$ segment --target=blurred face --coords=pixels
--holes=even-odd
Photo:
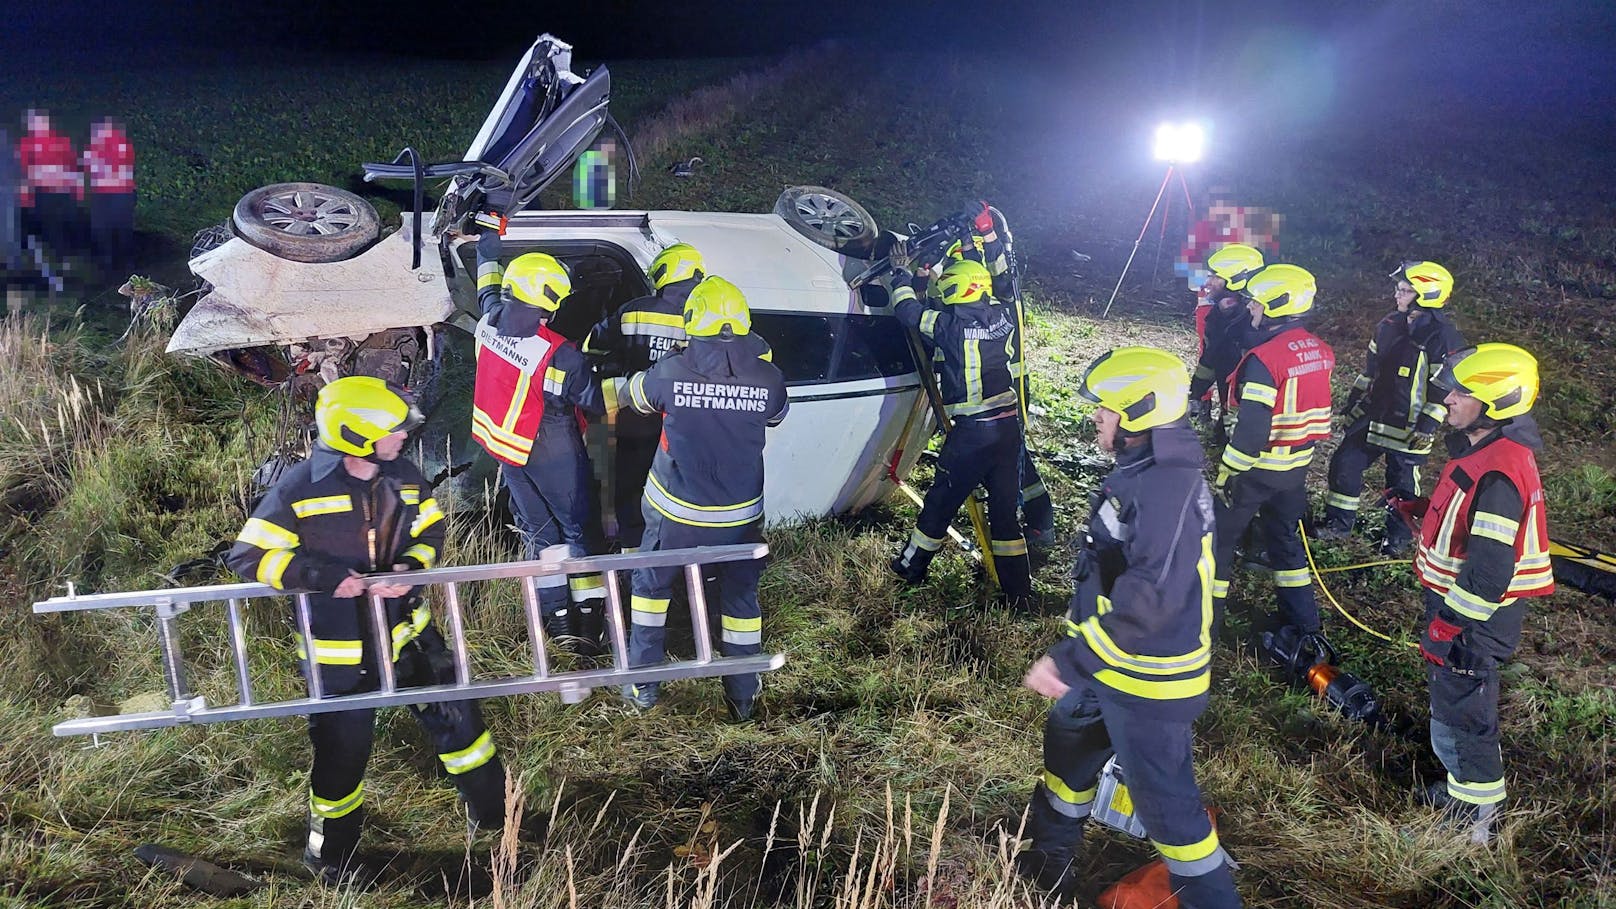
[[[1101,449],[1109,453],[1115,453],[1120,420],[1120,414],[1102,406],[1095,409],[1091,417],[1098,430],[1098,443]]]
[[[391,461],[400,456],[408,434],[404,432],[395,432],[379,440],[375,444],[376,459],[382,461]]]
[[[32,132],[40,132],[48,130],[50,126],[49,116],[41,112],[29,112],[25,118],[25,123],[28,130]]]
[[[1449,408],[1445,421],[1459,431],[1469,431],[1473,429],[1477,420],[1482,416],[1485,404],[1477,398],[1456,390],[1448,393],[1443,402]]]
[[[1416,291],[1408,281],[1400,279],[1397,283],[1394,292],[1395,303],[1398,311],[1404,313],[1409,313],[1416,298]]]
[[[1227,289],[1227,281],[1221,276],[1213,274],[1206,279],[1205,284],[1206,291],[1210,295],[1218,295]]]

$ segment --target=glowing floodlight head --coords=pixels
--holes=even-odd
[[[1202,128],[1198,123],[1186,122],[1184,123],[1163,123],[1156,129],[1154,148],[1154,156],[1157,160],[1173,163],[1192,163],[1201,159],[1204,150],[1205,136]]]

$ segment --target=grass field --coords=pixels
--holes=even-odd
[[[631,717],[604,691],[575,708],[538,696],[487,703],[490,724],[532,810],[558,810],[542,853],[466,848],[461,820],[417,728],[398,710],[382,715],[372,765],[368,845],[395,864],[390,886],[367,896],[321,893],[292,872],[302,827],[307,751],[301,723],[268,721],[112,737],[98,749],[49,737],[48,725],[91,702],[110,705],[157,687],[150,624],[136,617],[33,618],[26,605],[72,579],[87,591],[155,586],[158,573],[233,534],[273,409],[259,391],[200,364],[167,360],[151,333],[117,346],[105,287],[88,286],[83,319],[67,304],[0,324],[0,586],[11,653],[0,674],[0,906],[173,907],[200,899],[133,860],[134,845],[155,840],[265,874],[272,886],[230,906],[467,906],[459,880],[493,875],[485,906],[1030,906],[1036,903],[1005,871],[1007,843],[1037,771],[1042,701],[1018,687],[1022,670],[1056,635],[1056,624],[977,610],[971,571],[957,554],[940,558],[927,589],[901,590],[883,566],[914,514],[907,506],[773,530],[763,594],[767,646],[789,657],[768,679],[760,724],[725,726],[715,683],[674,684],[655,713]],[[920,58],[872,58],[848,48],[749,90],[744,108],[660,138],[634,206],[764,212],[788,184],[832,185],[862,200],[884,224],[925,221],[984,196],[1008,213],[1028,268],[1035,393],[1044,410],[1032,433],[1067,535],[1085,516],[1093,436],[1070,392],[1076,375],[1098,351],[1133,342],[1193,354],[1190,296],[1167,276],[1181,212],[1158,258],[1154,225],[1112,317],[1098,318],[1162,175],[1133,137],[1148,131],[1126,91],[1093,91],[1078,73],[978,71]],[[1616,725],[1616,612],[1609,603],[1565,590],[1536,605],[1503,695],[1504,748],[1512,799],[1499,844],[1478,852],[1452,844],[1410,798],[1417,774],[1433,769],[1420,733],[1426,719],[1420,660],[1326,615],[1326,628],[1352,670],[1371,682],[1413,738],[1369,732],[1285,687],[1244,655],[1218,653],[1212,705],[1198,728],[1198,771],[1251,907],[1608,907],[1616,904],[1616,789],[1609,778]],[[1616,463],[1609,420],[1616,397],[1605,314],[1616,295],[1616,222],[1609,207],[1608,138],[1519,118],[1502,124],[1453,114],[1436,133],[1411,128],[1418,109],[1375,108],[1373,131],[1346,96],[1332,121],[1228,136],[1232,150],[1196,182],[1235,181],[1243,197],[1286,213],[1282,250],[1320,277],[1319,330],[1339,351],[1338,386],[1349,383],[1372,323],[1391,305],[1386,273],[1400,258],[1433,257],[1455,270],[1457,322],[1471,340],[1509,340],[1537,351],[1544,365],[1545,474],[1555,535],[1616,550]],[[155,275],[177,284],[190,231],[224,219],[241,191],[282,179],[352,184],[359,164],[413,142],[430,155],[452,154],[474,130],[507,67],[369,61],[322,69],[294,85],[252,65],[198,72],[167,65],[124,79],[19,80],[0,89],[0,113],[46,101],[74,128],[107,109],[125,113],[141,156],[141,217]],[[614,107],[631,136],[677,98],[764,61],[615,64]],[[1366,623],[1408,641],[1419,611],[1406,567],[1329,575],[1331,589]],[[251,665],[267,696],[297,690],[283,615],[260,603]],[[488,671],[510,661],[523,632],[510,603],[478,603],[473,644]],[[1151,857],[1142,844],[1091,831],[1085,898]],[[451,560],[473,563],[511,554],[509,536],[469,509],[456,512]],[[193,623],[186,640],[204,693],[231,685],[223,638]],[[1040,570],[1038,590],[1052,608],[1066,597],[1062,556]],[[1350,565],[1372,555],[1363,541],[1320,549],[1320,566]],[[1266,605],[1267,580],[1249,572],[1236,581],[1235,604]],[[698,178],[676,181],[664,167],[694,154],[706,161]]]

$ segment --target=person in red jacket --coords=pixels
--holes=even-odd
[[[48,112],[41,109],[29,109],[23,119],[28,133],[18,142],[18,157],[23,173],[22,204],[45,241],[58,256],[75,252],[74,236],[78,215],[77,203],[83,199],[83,183],[71,140],[54,130]]]
[[[135,198],[135,160],[133,148],[120,124],[112,118],[103,118],[92,125],[91,142],[82,155],[83,169],[88,179],[90,246],[97,265],[108,274],[117,274],[133,265]]]
[[[1428,501],[1405,503],[1400,510],[1423,513],[1414,563],[1415,574],[1424,588],[1425,626],[1419,649],[1428,663],[1432,748],[1448,772],[1446,780],[1432,784],[1423,793],[1427,802],[1442,809],[1447,820],[1465,827],[1472,843],[1488,843],[1505,790],[1498,711],[1500,667],[1519,645],[1528,600],[1554,592],[1544,495],[1534,455],[1543,442],[1530,412],[1540,389],[1537,362],[1527,351],[1510,344],[1488,343],[1449,354],[1432,382],[1446,392],[1446,422],[1458,431],[1445,438],[1450,457]]]

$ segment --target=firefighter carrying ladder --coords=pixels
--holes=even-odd
[[[702,565],[761,558],[769,552],[766,544],[756,543],[553,560],[539,560],[366,575],[368,581],[440,588],[455,676],[455,683],[399,689],[392,661],[379,659],[379,690],[336,697],[323,697],[319,663],[309,665],[307,698],[259,703],[250,678],[243,604],[255,598],[293,597],[296,626],[303,640],[312,640],[310,594],[245,583],[102,594],[57,596],[34,604],[36,614],[131,608],[152,610],[170,709],[74,719],[55,724],[54,735],[69,736],[446,701],[457,701],[553,691],[569,704],[581,701],[596,687],[769,671],[784,665],[783,654],[714,658],[703,584]],[[696,654],[693,660],[630,668],[626,664],[627,638],[618,573],[636,568],[684,567]],[[536,578],[596,572],[604,576],[612,666],[552,673],[547,655]],[[459,584],[515,579],[520,588],[534,671],[529,675],[479,679],[471,668]],[[223,603],[235,671],[238,702],[212,706],[189,688],[177,620],[198,605]],[[382,597],[369,598],[375,652],[389,655],[394,647]]]

